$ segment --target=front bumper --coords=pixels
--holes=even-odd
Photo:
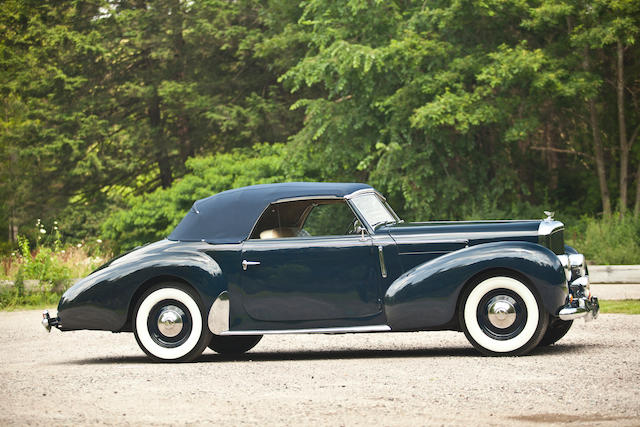
[[[571,282],[569,286],[569,294],[567,304],[560,309],[558,315],[560,319],[565,321],[572,320],[579,318],[584,318],[586,322],[597,318],[599,311],[599,303],[597,297],[591,296],[589,286],[589,276],[582,276]]]

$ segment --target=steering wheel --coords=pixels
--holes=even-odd
[[[353,218],[350,222],[346,230],[345,234],[347,235],[358,234],[358,229],[361,225],[359,220],[355,218]]]

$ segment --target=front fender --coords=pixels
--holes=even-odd
[[[198,246],[207,244],[196,243],[182,244],[178,242],[163,241],[132,252],[112,263],[108,267],[98,270],[81,280],[64,293],[58,306],[58,314],[61,330],[73,330],[82,329],[120,331],[125,327],[134,296],[141,287],[150,281],[182,281],[192,286],[199,294],[205,307],[210,307],[217,295],[226,288],[226,282],[219,265]]]
[[[512,271],[525,278],[532,286],[539,296],[546,311],[553,315],[557,314],[558,308],[564,304],[568,291],[565,274],[559,259],[552,251],[536,243],[512,241],[481,244],[452,252],[413,268],[394,281],[385,293],[384,302],[387,321],[392,330],[412,330],[435,329],[447,327],[453,329],[458,328],[456,314],[459,296],[465,285],[481,273],[496,269]]]

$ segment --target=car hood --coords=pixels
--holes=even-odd
[[[484,243],[509,240],[526,241],[538,243],[538,232],[542,220],[503,220],[501,221],[456,221],[399,223],[381,227],[375,232],[388,233],[397,241],[403,241],[409,239],[414,241],[419,240],[431,241],[435,240],[452,241],[465,241],[469,246]]]

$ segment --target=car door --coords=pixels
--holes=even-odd
[[[248,315],[255,320],[275,322],[365,318],[379,313],[382,309],[379,303],[380,271],[377,253],[374,249],[371,238],[366,234],[345,234],[349,228],[353,232],[354,217],[347,205],[339,206],[341,213],[336,213],[335,204],[313,207],[296,237],[246,240],[243,245],[242,258],[244,269],[241,274],[240,287],[243,306]],[[333,223],[327,229],[327,218]]]

